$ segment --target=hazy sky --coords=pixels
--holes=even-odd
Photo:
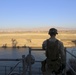
[[[46,26],[55,27],[65,27],[76,28],[76,0],[0,0],[0,29],[3,28],[19,28],[34,27],[41,27],[45,26],[46,28]]]

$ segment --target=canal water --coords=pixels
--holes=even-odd
[[[18,58],[22,58],[22,55],[25,55],[26,56],[28,55],[29,52],[28,48],[0,48],[0,59],[18,59]],[[37,51],[35,50],[34,51],[31,51],[31,53],[34,56],[36,61],[41,61],[44,60],[46,57],[45,57],[45,51],[39,51],[37,50]],[[75,47],[67,48],[68,51],[71,52],[72,54],[76,55],[76,48]],[[0,61],[0,64],[2,66],[2,65],[11,65],[5,62],[5,61],[2,62]],[[73,57],[69,54],[67,53],[67,60]],[[3,62],[4,62],[4,63]]]
[[[0,48],[0,59],[17,59],[22,58],[22,54],[23,55],[27,56],[29,53],[29,52],[28,48]],[[45,59],[45,54],[44,56],[45,52],[43,51],[31,51],[31,53],[35,58],[36,61],[40,61]],[[3,60],[1,64],[1,60],[0,63],[1,67],[3,65],[11,65],[9,64],[4,61]],[[3,64],[3,62],[4,62],[4,63]]]

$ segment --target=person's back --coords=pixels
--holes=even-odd
[[[46,53],[46,57],[51,60],[57,60],[59,57],[59,52],[58,43],[59,41],[58,40],[54,41],[50,41],[48,38],[47,43],[47,48]]]
[[[49,31],[49,35],[52,37],[48,39],[43,42],[42,47],[45,51],[46,49],[45,53],[46,51],[46,57],[47,57],[46,61],[47,65],[47,69],[48,73],[47,71],[48,74],[46,75],[50,75],[49,71],[50,72],[55,72],[57,74],[59,71],[61,64],[62,63],[64,63],[64,57],[65,59],[64,54],[64,47],[62,42],[55,38],[56,34],[58,34],[56,29],[55,28],[51,28]],[[43,66],[44,66],[44,65],[43,64]]]

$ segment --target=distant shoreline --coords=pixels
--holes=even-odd
[[[45,39],[49,38],[48,32],[46,31],[44,32],[7,32],[9,33],[5,32],[0,32],[0,47],[13,47],[14,46],[18,48],[30,46],[28,47],[42,47],[42,44]],[[74,47],[75,45],[75,43],[71,42],[75,40],[76,40],[76,31],[64,31],[60,32],[59,30],[59,33],[56,37],[63,42],[64,46],[67,47]]]

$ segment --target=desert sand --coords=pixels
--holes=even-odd
[[[41,47],[42,46],[42,42],[46,39],[50,37],[48,34],[48,32],[34,32],[30,31],[32,32],[0,32],[0,47],[4,46],[5,45],[8,47],[12,47],[12,39],[15,40],[16,44],[16,46],[20,47],[24,46],[37,47]],[[71,41],[76,40],[76,31],[59,31],[59,33],[56,37],[63,42],[64,46],[67,47],[71,47],[76,46],[74,45],[76,44]]]

